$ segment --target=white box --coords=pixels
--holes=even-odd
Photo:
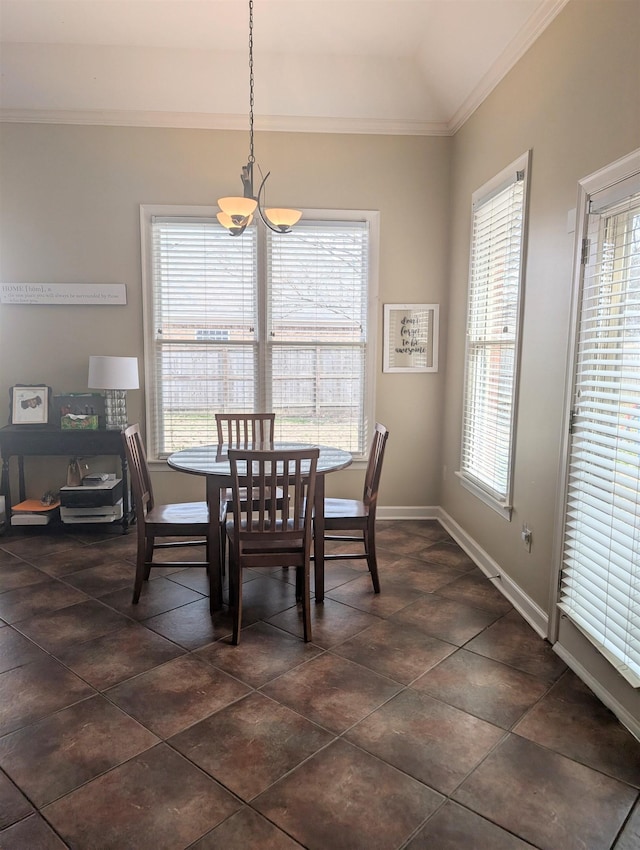
[[[84,523],[108,523],[117,521],[123,519],[123,502],[122,499],[114,505],[106,505],[98,507],[85,508],[83,507],[60,507],[60,516],[63,523],[71,524]]]
[[[35,514],[29,513],[22,513],[18,512],[13,514],[11,518],[11,526],[38,526],[47,525],[50,520],[50,515],[47,513],[39,513]]]

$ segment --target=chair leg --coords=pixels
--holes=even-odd
[[[146,564],[144,574],[144,580],[147,581],[149,580],[151,565],[153,558],[154,545],[155,541],[153,537],[145,537],[145,550],[144,559]]]
[[[143,583],[148,577],[148,571],[146,567],[147,558],[147,554],[149,547],[148,539],[138,536],[136,558],[136,570],[132,600],[132,604],[138,604]]]
[[[312,639],[312,631],[310,611],[310,574],[309,565],[303,568],[298,568],[297,573],[301,573],[302,585],[302,604],[304,641],[309,643]],[[296,576],[296,583],[298,583],[298,576]]]
[[[229,553],[229,576],[230,602],[233,613],[233,632],[232,643],[238,646],[241,625],[242,613],[242,577],[240,568],[235,562],[232,555],[232,551],[230,546]]]
[[[377,564],[377,560],[375,538],[375,527],[371,524],[365,532],[365,548],[368,566],[370,572],[375,593],[380,593],[380,587]]]
[[[208,539],[205,545],[205,555],[207,566],[206,570],[207,574],[209,595],[209,608],[211,616],[213,617],[215,610],[215,602],[214,595],[212,591],[212,581],[213,569],[211,561],[209,544]]]
[[[231,559],[229,559],[228,582],[228,605],[230,609],[233,609],[234,602],[235,596],[235,580],[234,575],[231,569]]]
[[[225,567],[226,553],[226,529],[224,524],[221,524],[220,533],[220,562],[221,576],[224,576],[226,571]]]
[[[295,585],[296,589],[296,602],[304,602],[304,589],[303,568],[296,568],[296,573],[295,577],[296,583]],[[289,569],[287,567],[282,569]]]

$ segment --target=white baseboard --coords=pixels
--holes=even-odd
[[[439,514],[438,518],[441,524],[473,561],[492,582],[495,587],[504,595],[531,626],[542,638],[547,639],[548,631],[548,616],[503,570],[498,563],[491,558],[467,533],[464,529],[443,510],[439,508]]]
[[[440,508],[436,506],[378,506],[376,514],[378,519],[383,520],[416,520],[439,519],[440,512]]]

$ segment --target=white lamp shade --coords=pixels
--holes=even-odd
[[[88,389],[105,389],[126,390],[139,388],[138,361],[136,357],[114,356],[90,356],[88,379]]]

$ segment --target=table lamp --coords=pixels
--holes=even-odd
[[[136,357],[122,356],[90,356],[88,378],[88,389],[100,389],[105,391],[105,405],[106,425],[107,429],[120,430],[128,426],[126,406],[126,389],[139,389],[138,362]]]

